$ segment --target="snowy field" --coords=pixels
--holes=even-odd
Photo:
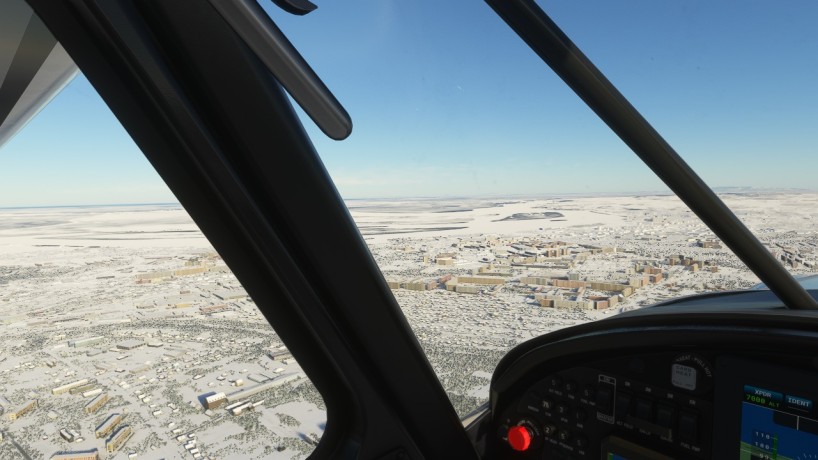
[[[304,458],[324,431],[325,410],[320,397],[251,300],[183,209],[174,205],[140,206],[0,209],[0,327],[4,338],[0,358],[0,428],[7,437],[0,445],[0,458],[48,458],[56,452],[98,449],[103,458],[125,458],[132,452],[143,458],[234,458],[238,450],[244,458]],[[674,196],[606,196],[502,200],[351,200],[347,204],[387,281],[433,283],[448,276],[463,277],[494,271],[505,279],[501,286],[467,293],[438,288],[420,291],[396,288],[394,293],[459,414],[465,415],[487,399],[491,371],[507,350],[531,337],[675,297],[707,291],[747,288],[759,282],[728,249],[700,245],[715,238]],[[814,272],[818,193],[743,193],[722,196],[773,253],[787,260],[794,274]],[[538,300],[547,294],[579,299],[585,293],[523,284],[520,278],[542,276],[626,282],[646,263],[664,272],[662,280],[640,288],[608,309],[543,308]],[[257,407],[234,416],[222,407],[207,410],[202,403],[208,394],[236,392],[292,373],[298,378],[247,397]],[[95,428],[111,414],[119,414],[135,433],[118,452],[106,453],[105,437],[96,438]],[[545,242],[560,242],[570,255],[535,263],[512,263],[519,247],[542,247]],[[680,257],[707,262],[707,271],[668,265],[668,258]],[[52,388],[88,378],[84,392],[53,395]],[[95,413],[86,414],[84,408],[100,391],[109,398]],[[11,422],[8,415],[31,399],[38,406]],[[69,442],[59,435],[61,429],[77,432],[81,441]],[[86,346],[73,341],[92,338]],[[436,259],[453,259],[443,266]]]

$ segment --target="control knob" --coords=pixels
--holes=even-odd
[[[522,419],[515,425],[509,427],[505,435],[507,441],[512,450],[519,452],[524,452],[539,447],[542,441],[543,435],[540,425],[529,419]]]
[[[508,442],[513,450],[522,452],[526,451],[530,448],[532,439],[532,433],[526,426],[514,426],[509,428],[507,436]]]

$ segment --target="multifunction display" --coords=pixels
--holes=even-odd
[[[744,384],[741,420],[741,437],[740,460],[797,460],[818,458],[818,417],[812,400],[796,394],[789,394],[767,388]]]

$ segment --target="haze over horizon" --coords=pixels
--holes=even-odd
[[[301,119],[344,199],[450,196],[532,196],[587,193],[669,193],[647,167],[484,5],[408,5],[373,0],[360,8],[328,3],[304,18],[286,15],[267,2],[263,5],[348,110],[355,125],[351,138],[341,142],[330,141],[306,117]],[[818,36],[813,25],[818,15],[818,4],[772,8],[765,2],[747,2],[740,7],[698,1],[670,5],[641,0],[625,6],[601,1],[581,3],[561,0],[547,3],[548,13],[713,188],[738,184],[764,189],[790,188],[816,190],[818,92],[811,91],[818,76],[818,62],[803,57],[818,55]],[[80,76],[0,151],[0,207],[168,202],[176,200],[85,78]],[[791,70],[784,73],[770,62],[787,62]]]
[[[499,200],[541,200],[571,198],[642,196],[663,196],[674,195],[672,191],[667,189],[652,191],[588,192],[535,194],[481,195],[466,195],[394,196],[342,198],[345,202],[392,201],[424,201],[439,200],[445,202],[450,202],[456,200],[484,200],[488,201]],[[0,205],[0,209],[8,210],[21,209],[56,208],[134,207],[143,206],[181,206],[180,202],[175,201],[149,202],[106,202],[68,203],[43,204],[31,205]],[[719,195],[728,194],[767,194],[792,193],[803,193],[818,194],[818,190],[791,188],[759,188],[735,186],[731,187],[715,187],[711,188]]]

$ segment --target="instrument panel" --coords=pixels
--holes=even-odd
[[[557,459],[638,458],[662,459],[673,458],[709,459],[711,451],[713,372],[708,360],[702,356],[686,354],[628,357],[571,368],[552,373],[530,387],[514,405],[502,413],[498,434],[506,445],[509,453],[529,453],[518,458],[553,458]],[[606,455],[600,458],[600,449]]]
[[[652,307],[551,332],[518,345],[501,360],[493,375],[487,412],[467,426],[467,433],[483,459],[593,460],[818,460],[818,311],[785,309],[770,302],[763,291],[742,291],[711,296],[697,296],[671,304]],[[716,296],[719,304],[697,305]]]
[[[501,446],[499,458],[574,460],[579,459],[628,460],[708,459],[775,460],[805,460],[818,458],[818,415],[815,404],[818,399],[818,376],[814,369],[800,369],[781,366],[770,360],[738,355],[670,352],[623,357],[588,363],[549,373],[527,387],[495,417],[495,436]]]

